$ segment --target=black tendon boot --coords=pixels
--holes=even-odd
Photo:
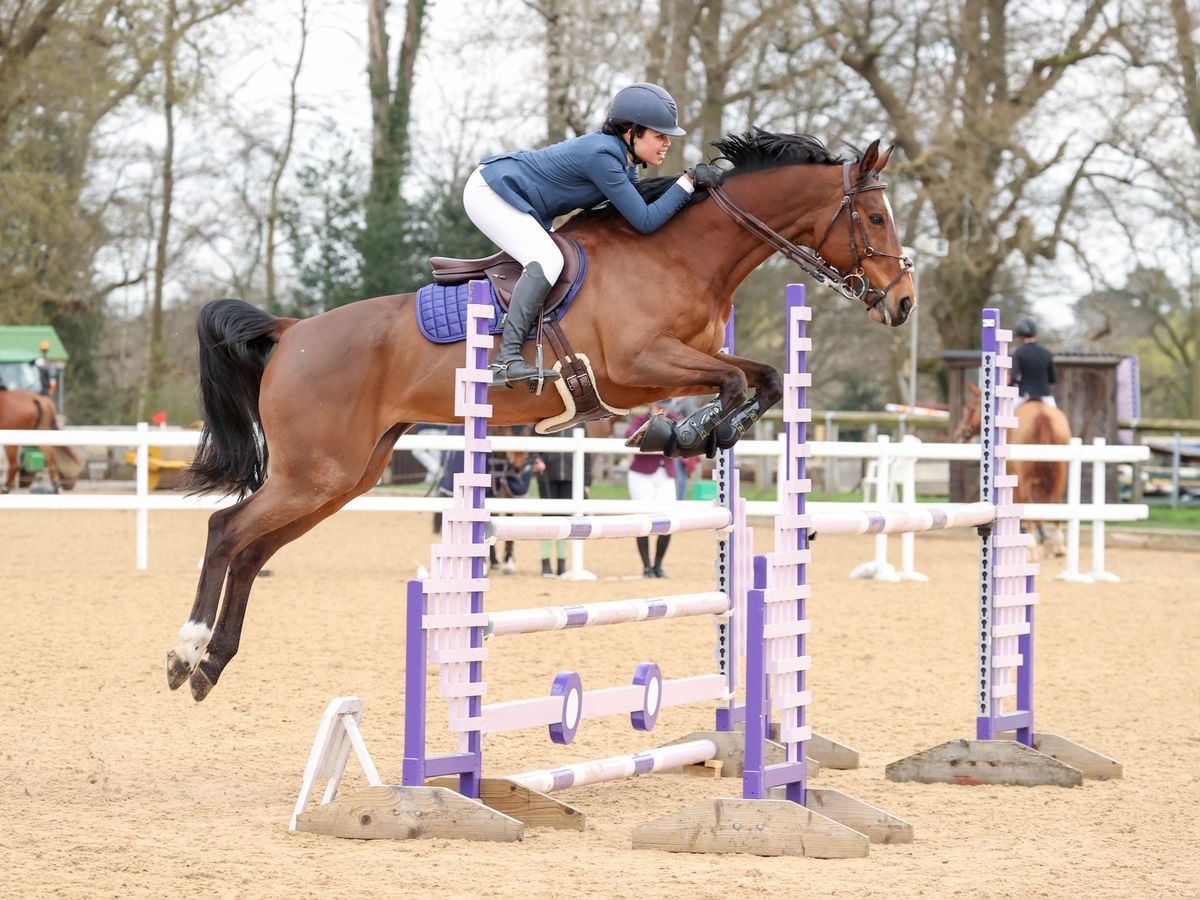
[[[528,265],[514,287],[500,343],[500,348],[490,367],[493,374],[492,387],[504,386],[510,387],[544,378],[547,382],[557,380],[560,376],[552,369],[541,369],[525,361],[521,355],[526,337],[538,320],[544,301],[552,286],[545,278],[540,264],[533,262]]]

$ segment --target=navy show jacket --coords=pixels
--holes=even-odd
[[[633,185],[638,179],[636,166],[628,164],[627,148],[619,137],[595,132],[534,151],[519,150],[487,157],[481,160],[483,178],[495,192],[515,208],[532,215],[549,231],[555,217],[580,209],[591,208],[606,199],[642,234],[648,234],[659,228],[687,203],[691,195],[677,183],[648,205]]]

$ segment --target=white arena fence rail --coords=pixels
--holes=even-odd
[[[190,497],[180,493],[154,493],[149,490],[150,446],[196,447],[200,431],[163,429],[140,422],[135,430],[82,428],[53,431],[0,430],[0,446],[78,446],[135,447],[135,493],[69,492],[55,495],[18,493],[0,496],[0,510],[128,510],[136,512],[135,559],[138,570],[149,568],[148,514],[152,510],[212,510],[234,504],[234,497]],[[1104,523],[1147,519],[1148,506],[1105,502],[1105,465],[1148,461],[1150,447],[1106,445],[1102,438],[1087,446],[1075,438],[1070,445],[1011,445],[1010,460],[1068,461],[1067,503],[1024,505],[1030,519],[1067,523],[1067,563],[1061,578],[1082,581],[1116,581],[1104,568]],[[872,460],[876,465],[877,503],[810,502],[813,512],[832,512],[891,506],[883,501],[897,488],[902,506],[915,505],[915,461],[980,461],[980,444],[925,443],[911,436],[896,444],[883,434],[876,442],[809,442],[813,457]],[[659,512],[662,505],[625,500],[593,500],[584,498],[585,454],[636,455],[620,438],[587,438],[580,428],[571,436],[490,436],[495,451],[564,452],[573,454],[573,496],[571,500],[490,499],[486,508],[496,513],[588,515]],[[443,512],[451,507],[450,497],[363,496],[348,503],[346,510],[369,512]],[[881,580],[922,579],[915,569],[914,535],[902,534],[902,563],[899,571],[887,563],[887,534],[876,535],[876,560],[858,568]],[[396,450],[463,450],[463,436],[419,434],[400,437]],[[742,440],[737,445],[738,456],[781,459],[785,451],[784,434],[777,440]],[[1079,572],[1080,524],[1085,521],[1092,523],[1092,570]],[[572,541],[572,563],[564,578],[588,581],[596,577],[584,568],[583,541]],[[747,502],[747,513],[751,518],[777,516],[782,500]],[[1080,503],[1082,465],[1093,465],[1091,503]],[[710,501],[679,501],[678,508],[710,508]],[[782,480],[776,478],[777,490],[782,491]]]

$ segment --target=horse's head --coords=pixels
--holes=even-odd
[[[828,223],[818,235],[815,245],[816,252],[840,272],[842,293],[863,300],[873,321],[895,327],[905,322],[917,304],[916,289],[912,276],[913,264],[904,254],[890,205],[885,194],[886,183],[880,177],[892,153],[891,146],[881,153],[876,139],[858,161],[843,163],[841,190],[835,205],[828,212]]]
[[[981,432],[981,408],[980,389],[974,383],[966,382],[969,393],[964,399],[960,421],[954,432],[953,438],[957,442],[966,442]]]

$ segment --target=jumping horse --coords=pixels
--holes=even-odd
[[[53,401],[45,396],[28,390],[2,389],[0,393],[0,430],[56,430],[59,426]],[[64,478],[58,467],[56,449],[52,446],[42,446],[51,481],[51,490],[57,494],[65,484],[68,489],[74,485],[74,475]],[[6,446],[7,472],[5,482],[0,488],[0,493],[6,494],[11,492],[18,475],[18,446]],[[62,446],[62,453],[76,466],[81,468],[82,462],[73,447]]]
[[[1009,460],[1009,471],[1017,476],[1018,482],[1014,492],[1014,503],[1056,503],[1062,501],[1067,482],[1068,464],[1063,461]],[[1019,423],[1008,435],[1009,444],[1068,445],[1071,437],[1070,424],[1063,412],[1036,399],[1030,399],[1021,404],[1015,413]],[[964,442],[979,434],[981,425],[980,392],[977,386],[968,381],[969,394],[965,400],[960,421],[954,436],[957,441]],[[1061,523],[1054,523],[1048,534],[1044,521],[1036,520],[1034,524],[1039,545],[1048,545],[1047,549],[1056,557],[1064,556],[1066,551]]]
[[[837,158],[813,137],[753,131],[713,142],[727,165],[720,187],[697,192],[688,206],[652,235],[641,236],[620,217],[603,208],[578,214],[560,229],[582,245],[589,261],[588,273],[562,326],[572,346],[591,360],[599,392],[610,405],[629,408],[672,397],[717,393],[719,398],[670,431],[649,426],[640,439],[694,455],[731,444],[783,394],[780,373],[765,364],[720,352],[735,289],[760,264],[779,251],[819,280],[866,305],[870,320],[894,327],[904,322],[917,302],[910,261],[904,258],[881,176],[891,154],[876,141],[854,159]],[[212,515],[194,606],[165,662],[170,688],[189,682],[194,700],[204,700],[237,650],[249,594],[257,572],[275,552],[372,487],[390,458],[395,440],[418,422],[454,422],[455,369],[462,364],[460,347],[426,342],[418,331],[412,293],[366,299],[304,320],[276,317],[238,300],[214,300],[197,318],[205,428],[189,476],[193,490],[242,494],[243,500]],[[490,395],[495,425],[528,424],[562,413],[562,401],[555,395],[503,390]],[[641,181],[638,189],[649,199],[668,189],[671,177]]]

